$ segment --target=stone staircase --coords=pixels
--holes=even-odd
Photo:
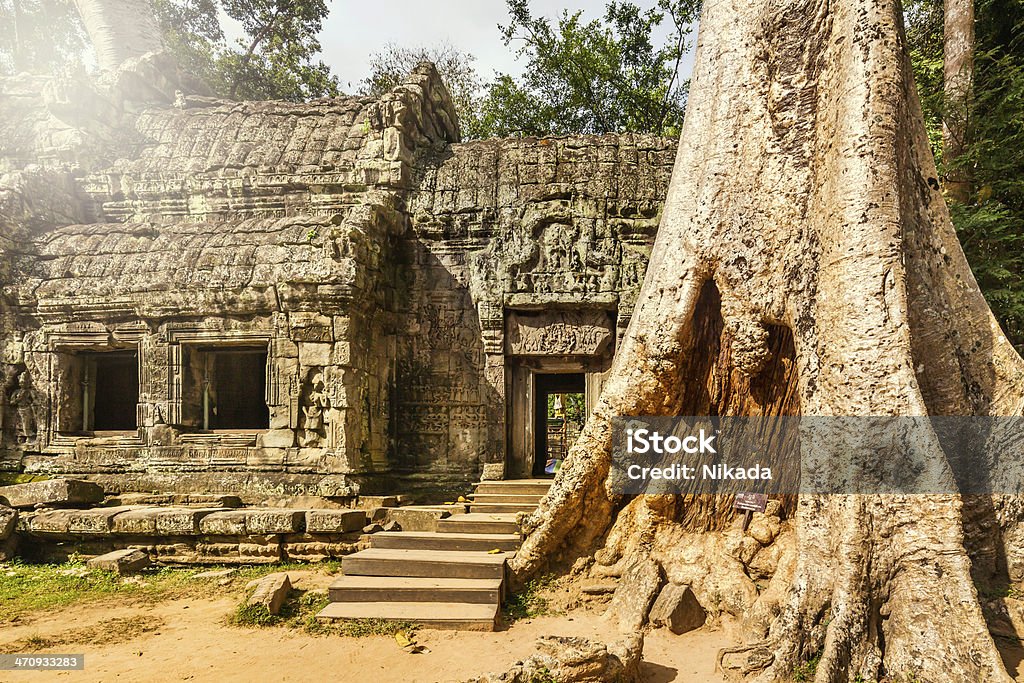
[[[347,619],[378,619],[413,622],[428,628],[492,631],[496,628],[506,584],[507,561],[521,545],[521,534],[516,519],[518,512],[532,512],[550,487],[551,480],[480,481],[467,506],[469,511],[439,520],[436,532],[410,531],[378,532],[370,536],[371,547],[344,558],[342,565],[344,573],[329,588],[331,603],[317,616],[324,620]]]

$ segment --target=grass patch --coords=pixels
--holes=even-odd
[[[73,559],[67,563],[34,565],[17,562],[0,565],[0,624],[12,622],[33,613],[111,598],[148,602],[177,598],[191,595],[209,597],[211,585],[216,585],[219,592],[240,592],[248,582],[271,573],[304,569],[309,569],[311,565],[295,563],[240,567],[227,578],[196,579],[195,575],[202,572],[228,568],[207,566],[183,568],[171,567],[150,568],[135,576],[121,577],[109,572],[88,570],[80,560]],[[317,565],[316,569],[330,573],[340,572],[340,562],[325,562]]]
[[[330,602],[328,595],[321,591],[303,591],[293,590],[277,615],[271,615],[264,605],[247,605],[247,598],[242,601],[228,620],[231,625],[250,628],[281,627],[296,629],[315,636],[342,636],[355,638],[373,636],[393,636],[401,632],[410,637],[416,630],[418,625],[410,622],[379,619],[367,619],[332,621],[321,621],[316,617]]]
[[[511,622],[544,615],[548,613],[548,600],[542,596],[542,592],[554,584],[556,577],[552,575],[546,575],[528,582],[523,591],[511,595],[504,606],[505,617]]]
[[[820,652],[809,660],[801,663],[794,668],[793,673],[793,680],[797,683],[808,683],[814,680],[821,655]]]

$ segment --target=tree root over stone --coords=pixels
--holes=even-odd
[[[961,498],[951,464],[969,456],[972,471],[997,487],[1020,480],[1020,463],[985,448],[952,449],[932,433],[914,446],[867,432],[849,436],[857,448],[885,463],[917,458],[930,478],[919,488],[929,495],[863,495],[855,485],[844,495],[805,495],[783,502],[790,528],[765,547],[732,526],[731,501],[686,497],[625,499],[608,488],[613,418],[624,415],[1021,416],[1024,411],[1024,363],[999,329],[964,258],[943,199],[909,66],[900,5],[896,0],[720,0],[704,4],[692,87],[672,181],[643,289],[595,410],[526,530],[530,533],[511,564],[517,580],[593,553],[603,572],[649,576],[648,559],[671,581],[691,584],[702,604],[721,599],[721,612],[739,612],[758,645],[746,654],[747,676],[763,681],[788,681],[794,669],[817,655],[816,683],[892,680],[1006,682],[1010,680],[986,626],[974,581],[1002,580],[1020,569],[1021,553],[1007,544],[1024,536],[1019,496]],[[803,476],[846,455],[837,444],[833,450],[801,451]],[[761,579],[749,573],[766,552]],[[870,481],[869,465],[850,481]],[[613,608],[635,622],[620,600]]]

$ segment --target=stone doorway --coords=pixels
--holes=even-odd
[[[535,379],[534,432],[535,436],[535,448],[532,475],[536,477],[554,476],[571,447],[575,442],[586,418],[586,375],[582,373],[560,373],[556,374],[536,374]]]

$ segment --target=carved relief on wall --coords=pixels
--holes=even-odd
[[[614,336],[614,325],[611,315],[605,311],[571,311],[534,313],[511,311],[506,316],[506,352],[510,355],[601,355],[607,351]]]
[[[311,378],[304,398],[301,402],[301,430],[299,436],[299,446],[304,447],[318,447],[323,445],[328,429],[328,419],[327,415],[331,404],[325,386],[323,371],[315,371]]]

